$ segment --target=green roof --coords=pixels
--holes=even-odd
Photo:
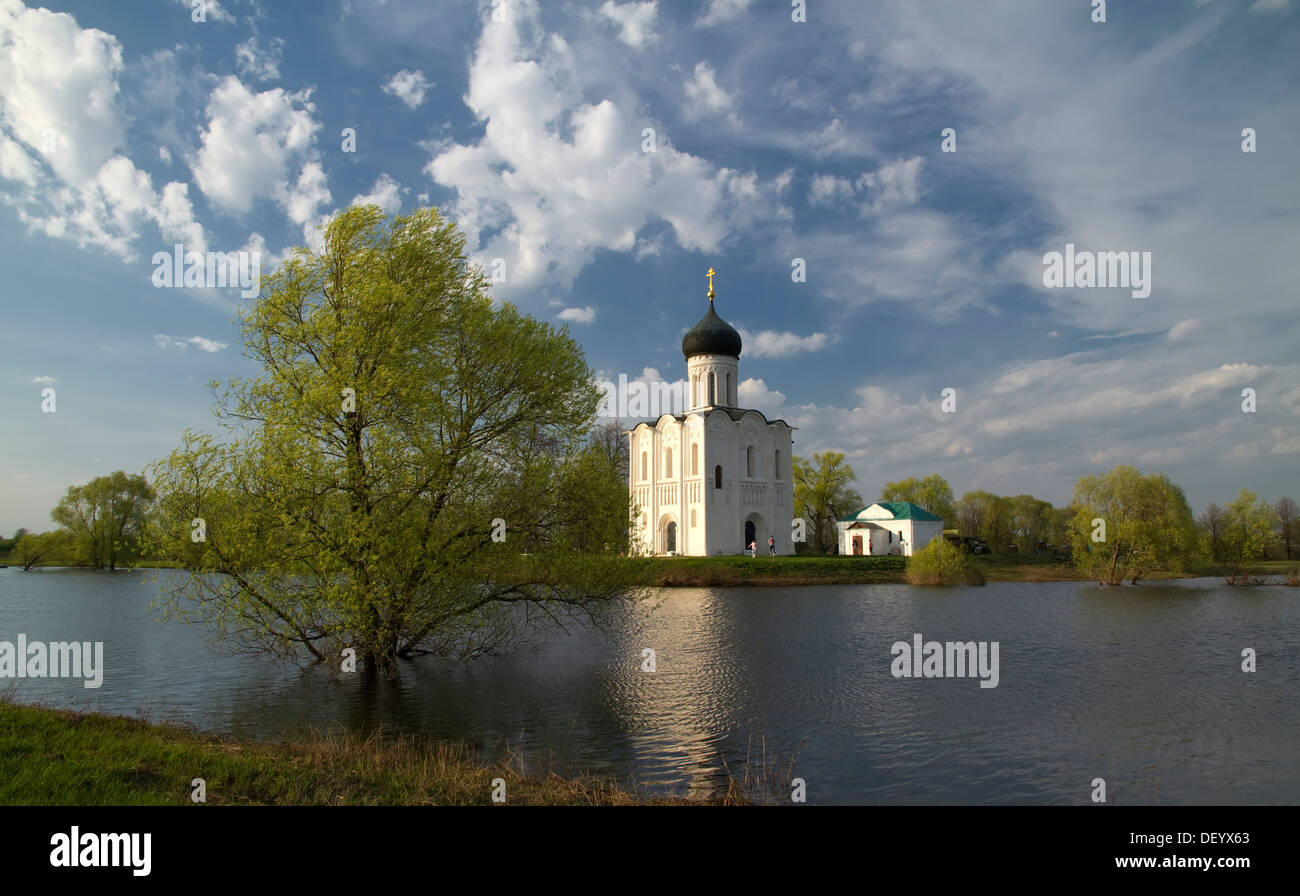
[[[887,508],[893,513],[893,517],[877,517],[864,519],[885,519],[927,521],[941,521],[940,517],[934,515],[914,503],[908,502],[895,502],[879,501],[874,503]],[[863,507],[863,511],[840,518],[841,522],[855,521],[861,519],[860,514],[867,509]]]

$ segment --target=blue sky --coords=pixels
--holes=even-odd
[[[50,528],[48,512],[69,485],[118,469],[138,471],[177,445],[183,428],[213,428],[208,380],[254,373],[239,347],[237,290],[154,288],[152,254],[173,247],[262,251],[264,267],[292,246],[311,244],[331,214],[362,200],[395,212],[433,203],[467,230],[476,260],[505,264],[497,295],[572,331],[602,376],[682,378],[681,334],[706,311],[704,270],[716,267],[717,311],[743,331],[741,403],[797,425],[796,452],[846,451],[867,499],[889,480],[939,471],[954,485],[1067,502],[1076,477],[1124,463],[1173,476],[1198,510],[1248,487],[1268,498],[1300,495],[1299,253],[1300,17],[1292,0],[1109,3],[1105,23],[1093,22],[1091,2],[808,2],[802,23],[784,0],[589,2],[208,1],[204,22],[193,21],[191,0],[56,3],[47,8],[0,0],[0,382],[0,531]],[[1069,243],[1081,250],[1151,252],[1152,294],[1142,300],[1119,288],[1046,289],[1043,256]],[[56,413],[41,412],[43,388],[56,389]],[[1242,412],[1242,388],[1256,390],[1257,412]],[[940,410],[944,388],[957,390],[956,413]],[[1256,152],[1242,152],[1242,129],[1255,129]],[[955,129],[956,152],[942,152],[943,129]],[[807,282],[792,282],[793,259],[805,261]],[[344,152],[342,129],[355,129],[356,152]],[[644,129],[655,129],[655,152],[644,152]]]

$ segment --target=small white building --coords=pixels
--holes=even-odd
[[[933,539],[943,537],[943,520],[911,502],[881,502],[875,503],[852,515],[844,517],[837,521],[839,532],[839,551],[841,555],[879,556],[886,555],[911,556],[914,552],[923,548]]]
[[[738,407],[738,361],[742,346],[741,335],[718,315],[713,305],[712,268],[710,272],[709,307],[704,317],[684,336],[681,347],[687,363],[689,398],[685,413],[661,415],[657,420],[639,423],[629,431],[629,487],[636,511],[631,533],[633,553],[698,556],[740,554],[753,542],[759,555],[767,556],[769,536],[778,555],[794,554],[792,427],[782,420],[769,420],[759,410]]]

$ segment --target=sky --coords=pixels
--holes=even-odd
[[[571,332],[601,378],[683,379],[680,336],[707,311],[705,270],[714,267],[717,312],[742,332],[740,403],[795,425],[795,454],[844,451],[867,501],[888,481],[940,472],[958,495],[972,488],[1068,503],[1076,478],[1126,464],[1171,476],[1197,510],[1249,488],[1267,499],[1300,495],[1300,176],[1300,17],[1297,0],[1198,0],[1109,4],[1102,22],[1093,0],[900,2],[737,0],[598,2],[342,0],[291,2],[164,0],[35,4],[0,0],[0,533],[53,528],[48,513],[69,486],[120,469],[137,473],[179,445],[183,430],[215,431],[209,381],[257,373],[241,350],[239,289],[156,285],[155,252],[257,252],[266,273],[293,246],[314,246],[332,214],[371,201],[392,214],[433,204],[465,231],[473,259],[501,275],[494,296]],[[1119,286],[1047,286],[1047,258],[1070,244],[1076,253],[1133,252],[1150,259],[1150,292]]]

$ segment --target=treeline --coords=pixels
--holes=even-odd
[[[1068,544],[1068,526],[1073,513],[1071,508],[1055,508],[1052,504],[1029,495],[1001,496],[980,490],[967,492],[955,501],[952,488],[943,476],[937,474],[885,483],[878,498],[866,501],[849,486],[855,476],[843,453],[829,451],[813,455],[811,460],[795,457],[795,513],[806,521],[809,552],[834,553],[838,546],[837,520],[862,509],[874,500],[911,502],[942,518],[946,528],[956,528],[960,535],[981,538],[994,553],[1031,552],[1045,545],[1063,550]]]
[[[1285,496],[1271,504],[1245,488],[1233,502],[1222,506],[1212,503],[1199,517],[1194,515],[1181,488],[1163,474],[1145,474],[1123,464],[1104,474],[1079,478],[1070,503],[1062,508],[1028,494],[1002,496],[981,490],[968,491],[955,501],[950,484],[938,473],[884,484],[878,501],[909,501],[943,518],[946,528],[956,528],[960,536],[981,538],[993,553],[1067,552],[1076,567],[1101,583],[1137,582],[1153,572],[1200,572],[1213,563],[1228,583],[1236,583],[1250,572],[1251,564],[1267,560],[1293,560],[1300,551],[1297,502]],[[795,457],[795,513],[807,522],[807,552],[836,553],[838,546],[837,520],[869,504],[850,486],[855,476],[843,453],[827,451],[806,459]]]
[[[71,487],[50,514],[59,527],[42,533],[33,533],[21,528],[12,539],[0,540],[0,551],[6,552],[8,561],[17,563],[27,570],[38,564],[87,566],[97,569],[118,569],[140,558],[143,545],[143,537],[153,508],[154,492],[143,476],[118,472],[96,478],[84,485]]]
[[[70,488],[50,514],[58,528],[37,534],[21,527],[12,538],[0,538],[0,558],[29,570],[38,565],[77,566],[113,570],[144,559],[174,561],[176,552],[164,549],[164,542],[200,546],[191,536],[190,516],[173,514],[157,502],[155,490],[145,477],[119,471]],[[629,515],[627,481],[627,445],[617,424],[594,427],[587,443],[567,458],[562,472],[547,479],[546,486],[556,500],[537,500],[528,505],[533,512],[520,514],[505,521],[511,545],[525,555],[545,549],[560,549],[583,553],[627,553],[629,538]],[[159,527],[166,517],[185,520],[184,532],[169,541]],[[227,503],[239,502],[238,495],[225,495]],[[215,503],[221,500],[215,489],[209,498]],[[483,523],[482,532],[491,532],[491,524]]]

